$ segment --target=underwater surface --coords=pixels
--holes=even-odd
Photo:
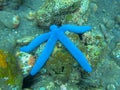
[[[0,0],[0,90],[120,90],[120,0]],[[25,47],[29,44],[28,48],[21,49],[21,47]]]

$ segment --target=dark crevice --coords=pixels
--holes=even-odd
[[[78,34],[78,35],[81,41],[82,39],[83,41],[83,39],[82,35],[84,34]]]
[[[23,82],[22,89],[26,88],[30,88],[33,83],[33,78],[35,77],[31,75],[29,75],[23,79]]]

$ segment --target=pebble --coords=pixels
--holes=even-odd
[[[45,87],[40,87],[40,89],[38,90],[45,90]]]
[[[61,84],[63,85],[60,86],[60,90],[67,90],[67,89],[66,85]]]
[[[31,11],[26,15],[26,18],[29,20],[34,20],[35,18],[35,12]]]
[[[107,90],[116,90],[116,88],[114,84],[110,84],[107,86]]]
[[[32,36],[27,36],[23,37],[19,39],[17,39],[16,43],[20,45],[25,45],[29,43],[30,41],[34,39],[34,37]]]

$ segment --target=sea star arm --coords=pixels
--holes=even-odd
[[[92,71],[92,69],[88,62],[87,61],[87,60],[80,50],[74,45],[66,35],[62,32],[60,33],[59,34],[58,38],[67,49],[73,56],[78,62],[85,71],[90,72]]]
[[[33,39],[29,45],[21,47],[20,50],[25,52],[29,52],[33,50],[43,42],[47,40],[49,38],[50,34],[50,32],[48,33],[46,33],[36,37],[37,38]]]
[[[60,28],[60,30],[63,30],[64,32],[68,30],[68,31],[72,32],[79,33],[81,34],[91,30],[92,29],[91,26],[77,26],[69,24],[64,24],[66,25],[62,25]]]
[[[47,43],[46,44],[46,45],[43,51],[39,57],[38,58],[30,73],[31,75],[35,75],[42,67],[45,63],[51,54],[53,50],[57,40],[58,39],[54,36],[50,36],[50,37]]]

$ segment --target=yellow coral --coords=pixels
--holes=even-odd
[[[1,49],[0,52],[0,68],[6,68],[7,66],[6,58],[7,56]]]

